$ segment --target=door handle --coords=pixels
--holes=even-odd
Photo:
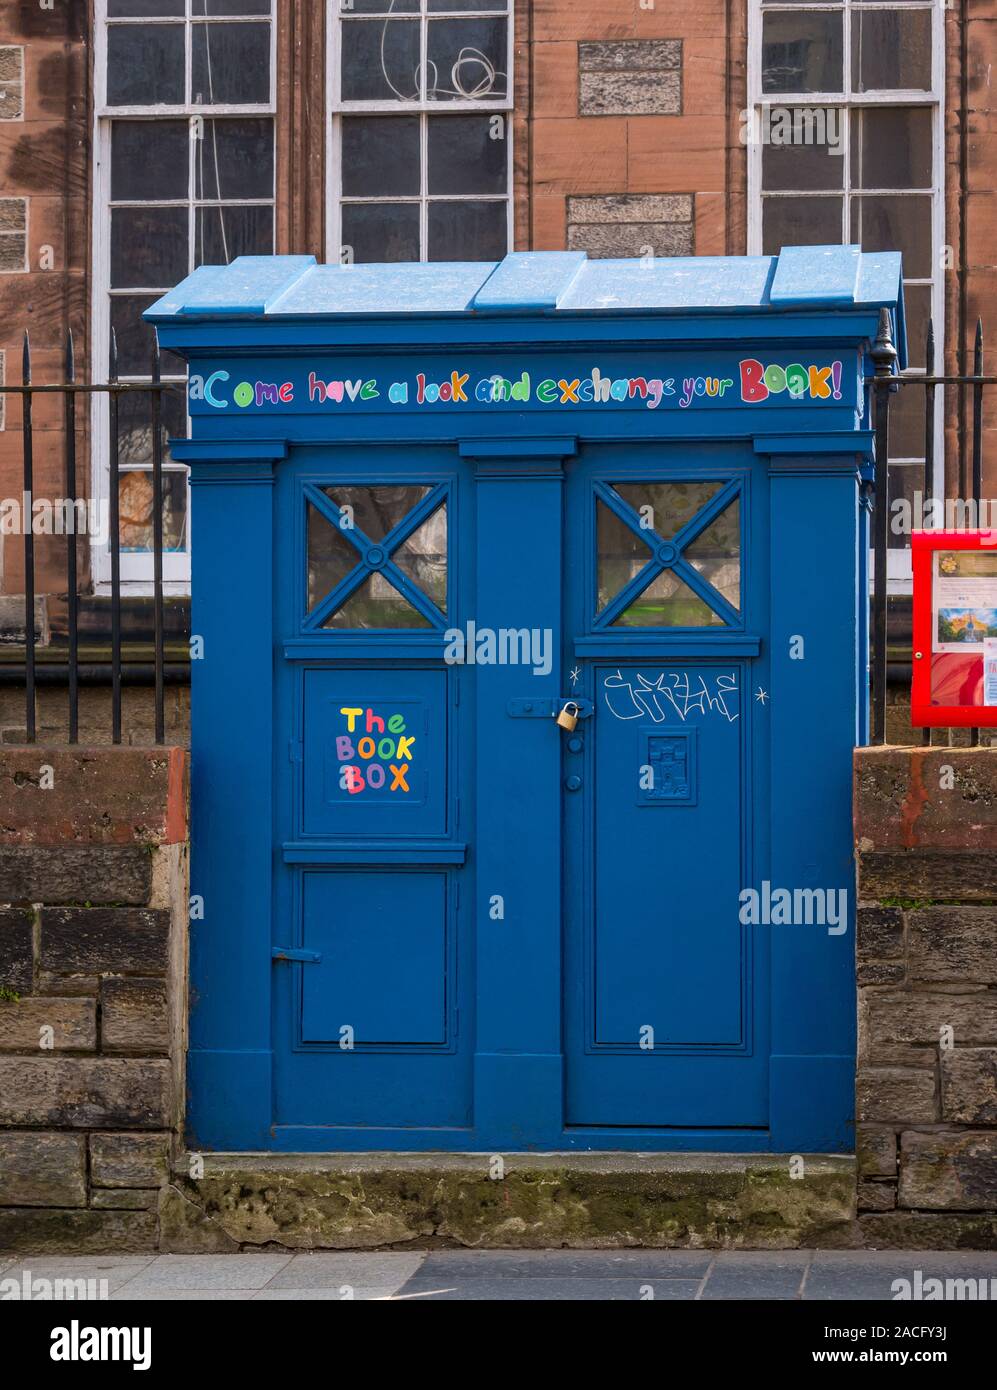
[[[282,961],[306,963],[320,963],[322,959],[321,953],[295,948],[272,947],[272,958],[277,961]]]

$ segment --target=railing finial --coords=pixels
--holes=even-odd
[[[870,352],[877,376],[892,376],[898,357],[892,336],[892,323],[889,309],[884,306],[880,310],[877,334]]]

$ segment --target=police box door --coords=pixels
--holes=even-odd
[[[568,468],[565,646],[566,693],[580,696],[583,715],[575,730],[563,734],[566,1126],[582,1130],[599,1127],[672,1129],[763,1128],[768,1124],[768,964],[765,931],[741,923],[740,891],[753,883],[766,851],[767,681],[762,646],[766,605],[765,475],[749,451],[686,444],[584,452]]]
[[[464,880],[472,807],[460,794],[472,702],[464,668],[444,662],[444,633],[464,606],[468,541],[458,520],[468,508],[452,451],[424,447],[400,461],[396,450],[370,445],[358,452],[309,448],[294,451],[279,479],[278,571],[277,782],[273,964],[275,1138],[286,1132],[290,1147],[308,1147],[310,1126],[319,1147],[384,1147],[407,1129],[461,1130],[471,1124],[469,948],[467,926],[471,904]]]

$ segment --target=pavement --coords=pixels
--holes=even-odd
[[[72,1296],[124,1301],[227,1300],[280,1301],[335,1300],[445,1301],[762,1300],[895,1300],[899,1289],[934,1298],[997,1299],[997,1252],[831,1251],[738,1252],[626,1250],[471,1251],[430,1251],[269,1253],[137,1256],[0,1256],[0,1297],[66,1298],[72,1291],[58,1280],[73,1280]],[[942,1280],[937,1293],[927,1280]]]

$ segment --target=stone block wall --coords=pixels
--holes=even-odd
[[[82,685],[79,690],[78,718],[80,744],[88,748],[110,746],[112,740],[111,693],[109,685]],[[155,741],[155,694],[151,685],[124,685],[122,691],[122,737],[125,744],[146,748]],[[69,710],[66,686],[42,684],[36,688],[37,737],[39,744],[65,744],[68,738]],[[190,746],[190,684],[166,685],[164,703],[165,739],[169,745]],[[23,744],[26,736],[24,687],[0,684],[0,745]]]
[[[58,749],[39,745],[0,751],[0,1250],[131,1251],[157,1248],[159,1189],[166,1183],[182,1120],[187,1000],[186,755],[180,748]]]
[[[858,867],[857,968],[859,1026],[857,1092],[858,1221],[866,1244],[915,1248],[997,1248],[997,754],[988,748],[884,748],[858,749],[855,767],[855,830]]]

